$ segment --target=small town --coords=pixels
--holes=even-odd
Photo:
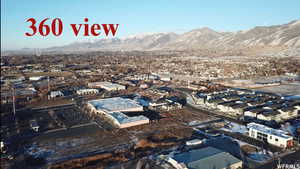
[[[92,0],[64,0],[1,0],[0,97],[0,169],[300,169],[300,35],[299,0],[242,0],[211,1],[205,0],[142,1],[134,0],[127,1],[117,0],[106,1]]]
[[[212,73],[211,76],[204,75],[199,78],[191,78],[192,70],[186,70],[181,65],[188,64],[182,56],[180,61],[178,56],[170,57],[174,52],[162,54],[152,53],[150,58],[142,57],[151,53],[141,52],[132,53],[128,52],[100,52],[91,54],[42,56],[27,55],[29,56],[2,57],[1,64],[1,141],[2,165],[7,168],[18,166],[29,168],[40,166],[46,166],[53,169],[95,166],[99,168],[105,167],[118,168],[126,167],[131,168],[137,165],[148,165],[152,168],[192,168],[196,167],[206,161],[211,161],[206,168],[215,165],[221,168],[228,165],[232,168],[263,168],[282,159],[295,160],[299,155],[300,122],[299,118],[300,102],[298,98],[300,86],[299,69],[289,69],[293,64],[297,67],[297,62],[291,58],[281,61],[283,72],[273,71],[271,64],[269,69],[264,69],[268,76],[261,76],[261,72],[248,71],[247,80],[241,80],[240,70],[233,71],[225,75]],[[200,62],[204,68],[202,72],[209,71],[207,67],[211,68],[212,62],[222,62],[219,60]],[[217,70],[224,73],[224,68],[220,65]],[[115,59],[103,59],[113,54]],[[246,63],[250,65],[257,61],[253,60]],[[170,70],[171,64],[175,70]],[[63,58],[63,63],[58,59]],[[174,55],[180,55],[180,51]],[[253,67],[261,65],[253,64]]]

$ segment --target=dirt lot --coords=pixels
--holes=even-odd
[[[62,158],[68,159],[71,156],[80,154],[84,153],[88,153],[93,152],[97,150],[100,152],[108,148],[124,144],[130,144],[130,136],[125,132],[121,130],[116,131],[112,132],[107,131],[100,128],[96,125],[89,125],[73,128],[67,129],[63,129],[43,134],[37,137],[32,140],[33,144],[30,146],[34,149],[34,153],[38,153],[42,154],[44,152],[50,152],[45,156],[48,161],[55,161]]]
[[[210,116],[196,112],[191,112],[184,109],[161,114],[161,119],[152,121],[150,124],[132,127],[125,129],[114,129],[109,131],[101,130],[95,130],[95,133],[89,133],[88,137],[78,133],[78,135],[84,136],[86,139],[83,146],[77,145],[80,149],[89,150],[91,146],[95,151],[96,147],[113,146],[119,145],[122,143],[130,145],[128,148],[100,153],[81,158],[77,158],[68,160],[52,165],[52,168],[74,168],[78,167],[83,168],[102,168],[120,163],[121,162],[138,159],[146,156],[181,144],[188,139],[192,137],[193,133],[192,128],[188,127],[185,123],[195,120],[206,120]],[[64,149],[69,153],[74,152]]]
[[[83,168],[102,168],[120,163],[121,162],[142,158],[143,157],[180,144],[186,139],[191,137],[193,133],[192,129],[182,125],[178,124],[172,120],[163,119],[161,121],[147,125],[134,127],[126,129],[115,130],[110,133],[106,132],[98,133],[103,137],[93,137],[100,140],[94,142],[97,142],[97,146],[112,146],[116,147],[117,144],[123,143],[127,141],[132,143],[129,147],[112,151],[106,151],[102,153],[97,154],[82,158],[78,158],[71,160],[67,160],[63,162],[53,165],[52,168],[74,168],[78,167]],[[87,150],[92,144],[87,139],[83,143],[89,146],[80,146],[80,149],[84,149]],[[104,137],[103,135],[108,135]],[[94,145],[94,149],[96,148]]]
[[[261,88],[257,89],[259,91],[275,93],[284,95],[284,96],[288,95],[295,96],[293,95],[298,95],[299,97],[300,93],[300,82],[293,82],[295,83],[284,84],[276,86],[266,87]]]
[[[50,164],[52,164],[52,168],[72,168],[76,167],[85,168],[101,168],[118,164],[125,161],[137,160],[148,155],[180,145],[193,136],[193,130],[186,123],[197,120],[202,121],[207,120],[210,116],[197,112],[184,109],[160,113],[154,112],[153,117],[150,124],[121,129],[111,128],[108,129],[100,125],[103,123],[94,123],[84,116],[82,116],[82,113],[69,106],[63,106],[53,109],[39,109],[20,114],[20,118],[24,122],[35,118],[40,125],[42,133],[32,139],[25,149],[26,153],[30,155],[43,158]],[[57,120],[51,115],[51,114],[56,114]],[[29,127],[28,122],[25,126]],[[33,167],[28,165],[28,168]],[[152,113],[150,111],[146,113]]]
[[[192,121],[202,121],[207,120],[213,117],[204,113],[200,113],[199,111],[194,111],[189,109],[185,109],[185,108],[183,109],[172,111],[170,113],[166,113],[171,116],[171,118],[175,119],[180,122],[184,123],[188,123]]]
[[[58,106],[68,104],[73,104],[74,102],[69,99],[59,98],[54,99],[56,100],[52,99],[54,100],[43,99],[33,103],[27,106],[29,108],[38,108],[54,106]]]

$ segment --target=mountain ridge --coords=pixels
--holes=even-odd
[[[163,50],[194,50],[211,49],[230,50],[252,48],[277,47],[282,47],[286,49],[293,48],[300,49],[300,19],[298,19],[281,25],[261,26],[256,26],[251,29],[232,32],[226,32],[216,31],[207,27],[198,28],[181,34],[177,34],[173,32],[157,33],[149,33],[133,35],[122,38],[112,38],[96,40],[93,42],[74,42],[70,44],[42,49],[44,52],[89,51],[129,51],[138,50],[142,51]]]
[[[207,27],[203,27],[198,29],[194,29],[188,32],[181,34],[177,34],[172,32],[166,33],[159,33],[131,36],[124,38],[102,39],[92,43],[79,43],[74,46],[70,45],[66,45],[69,47],[78,49],[84,46],[95,49],[102,50],[177,50],[196,49],[219,48],[239,48],[257,46],[275,46],[300,47],[300,20],[295,20],[286,24],[267,26],[257,26],[251,29],[245,31],[229,32],[219,32]],[[64,47],[60,48],[63,50]]]

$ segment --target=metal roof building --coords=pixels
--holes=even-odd
[[[134,112],[143,111],[143,107],[133,100],[125,98],[117,97],[113,97],[115,98],[100,99],[88,101],[88,103],[98,111],[113,112],[117,111],[122,112]]]
[[[93,88],[101,88],[106,90],[109,91],[121,90],[125,90],[127,88],[124,86],[116,83],[106,82],[91,82],[93,83],[88,83],[88,87]]]
[[[90,109],[92,113],[105,115],[103,116],[111,122],[111,124],[120,128],[124,128],[149,123],[149,119],[146,117],[142,115],[130,117],[123,113],[124,112],[139,112],[143,111],[143,107],[133,100],[125,98],[117,97],[113,98],[111,98],[94,100],[88,101],[87,104]]]
[[[192,169],[224,169],[229,168],[233,169],[242,168],[242,161],[228,153],[218,149],[211,147],[205,147],[205,148],[193,150],[175,155],[173,158],[176,162],[182,165],[182,162],[187,168]]]
[[[149,123],[149,119],[143,115],[130,117],[123,113],[119,112],[113,112],[108,114],[113,117],[112,119],[115,124],[120,128],[125,128],[129,127],[134,126],[145,124],[147,124]]]

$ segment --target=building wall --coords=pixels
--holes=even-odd
[[[235,169],[242,168],[243,162],[241,161],[230,165],[230,169]],[[225,167],[224,169],[226,169]]]
[[[124,90],[127,88],[125,86],[119,85],[117,86],[110,87],[104,86],[102,86],[100,87],[108,91],[120,90]]]
[[[256,117],[256,113],[254,113],[250,111],[245,111],[244,114],[244,116],[252,117]]]
[[[141,106],[137,107],[131,108],[116,110],[118,111],[123,112],[136,112],[143,111],[143,107]]]
[[[149,122],[149,120],[141,120],[137,121],[128,123],[120,124],[119,127],[122,128],[126,128],[130,127],[144,124],[148,124]]]
[[[275,120],[274,116],[266,116],[262,114],[258,114],[257,117],[257,119],[266,121],[270,121]]]
[[[61,97],[65,95],[60,91],[53,91],[51,92],[50,93],[50,98]]]
[[[288,140],[292,140],[292,138],[288,139],[286,139],[281,137],[275,136],[277,135],[272,135],[265,133],[262,134],[266,134],[267,136],[266,138],[268,143],[272,144],[276,146],[286,148],[287,146],[287,142]],[[258,132],[262,133],[262,132],[259,131],[254,129],[250,128],[249,132],[249,136],[254,138],[257,139],[258,139]]]
[[[99,93],[100,92],[96,89],[81,89],[83,90],[78,90],[75,92],[79,95],[95,94]]]
[[[107,112],[100,110],[95,109],[95,108],[92,104],[88,103],[87,102],[87,106],[88,108],[90,113],[99,114],[97,115],[102,115],[105,119],[109,121],[109,123],[116,127],[121,128],[125,128],[134,126],[138,125],[147,124],[149,123],[149,119],[145,120],[134,121],[134,122],[120,124],[119,121],[109,114],[109,112]],[[127,112],[125,111],[132,112],[143,111],[143,107],[141,105],[140,107],[127,109],[126,110],[122,110],[119,112]]]

